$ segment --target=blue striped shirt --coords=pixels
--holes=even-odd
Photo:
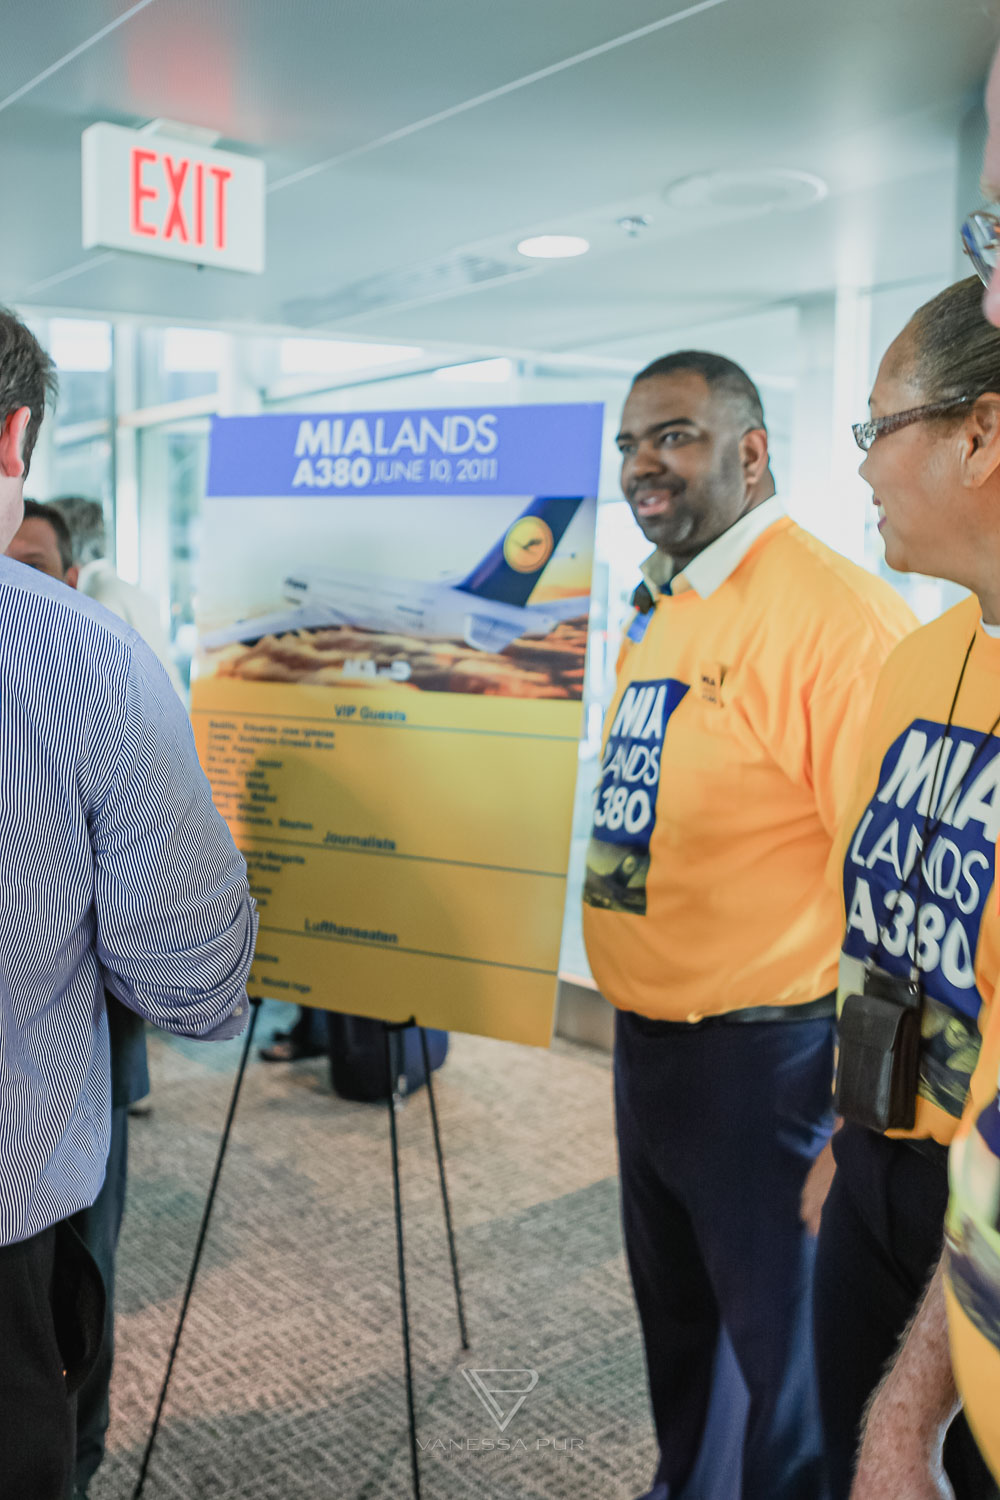
[[[104,987],[155,1025],[178,1034],[219,1039],[239,1034],[247,1020],[246,982],[256,936],[256,912],[248,892],[245,865],[217,811],[198,761],[188,718],[157,659],[134,631],[100,606],[37,572],[0,556],[0,1245],[15,1242],[92,1203],[103,1181],[110,1126],[110,1065]]]

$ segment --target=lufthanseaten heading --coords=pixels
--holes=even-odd
[[[283,596],[297,607],[280,613],[245,620],[206,635],[201,643],[207,651],[237,642],[248,643],[264,636],[302,630],[345,626],[386,633],[461,640],[474,649],[495,653],[523,636],[545,636],[561,621],[586,615],[590,603],[586,594],[532,605],[527,602],[584,497],[537,497],[522,512],[464,578],[447,582],[431,582],[349,571],[297,572],[284,578]]]

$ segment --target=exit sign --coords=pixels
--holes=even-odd
[[[264,270],[265,209],[265,173],[263,163],[253,158],[209,148],[153,131],[133,130],[101,122],[88,128],[82,136],[83,242],[85,249],[98,246],[257,274]]]

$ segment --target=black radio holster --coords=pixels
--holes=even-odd
[[[835,1108],[846,1119],[878,1131],[912,1128],[915,1120],[921,1034],[922,998],[918,979],[890,974],[874,965],[867,969],[862,993],[847,995],[838,1022],[839,1048],[835,1090]]]

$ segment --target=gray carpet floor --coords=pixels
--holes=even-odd
[[[599,1052],[558,1042],[547,1052],[458,1035],[436,1083],[472,1347],[461,1352],[425,1090],[408,1100],[399,1117],[423,1500],[629,1500],[644,1490],[655,1461],[639,1339],[622,1253],[617,1207],[609,1061]],[[331,1094],[325,1061],[269,1066],[255,1060],[249,1068],[208,1242],[145,1491],[145,1500],[386,1500],[411,1494],[386,1107],[348,1104]],[[108,1457],[91,1487],[91,1500],[126,1500],[131,1495],[161,1381],[239,1054],[239,1044],[199,1045],[157,1036],[151,1040],[152,1115],[131,1122],[130,1194],[119,1254],[118,1345]],[[535,1385],[503,1431],[462,1368],[525,1373],[481,1376],[486,1388]],[[258,1043],[290,1012],[274,1003],[260,1016]],[[504,1415],[518,1396],[497,1394]]]

